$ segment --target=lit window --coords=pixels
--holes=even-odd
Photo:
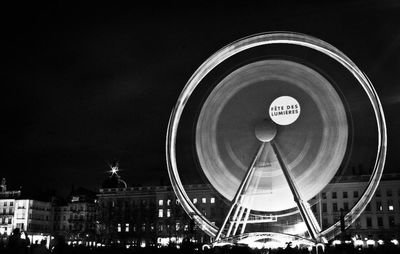
[[[392,200],[388,200],[387,202],[388,208],[389,211],[393,211],[394,209],[393,201]]]
[[[202,198],[202,203],[206,203],[206,198]]]
[[[197,198],[194,198],[193,201],[194,204],[198,203],[197,202]]]
[[[163,206],[163,200],[159,200],[158,204],[159,202],[159,206]]]
[[[171,215],[170,209],[167,209],[167,217],[170,217]]]
[[[212,197],[210,201],[211,203],[215,203],[215,198]]]
[[[179,199],[176,199],[176,205],[179,205],[180,203]]]
[[[129,223],[126,223],[125,226],[125,231],[128,232],[129,232]]]
[[[167,201],[167,206],[170,206],[171,204],[171,200],[169,198]]]
[[[117,226],[117,231],[120,232],[121,232],[121,224],[118,223]]]
[[[175,226],[175,230],[178,231],[180,230],[180,224],[178,221]]]
[[[158,217],[161,218],[163,217],[163,209],[159,209],[158,213]]]

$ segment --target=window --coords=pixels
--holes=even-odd
[[[170,209],[167,209],[167,217],[171,217],[171,213]]]
[[[129,232],[129,223],[126,223],[125,226],[125,231],[128,232]]]
[[[348,211],[349,209],[349,207],[348,202],[344,202],[343,205],[343,207],[344,211]]]
[[[377,197],[381,197],[381,193],[379,189],[377,189],[375,193],[376,198]]]
[[[206,198],[202,198],[202,203],[206,203]]]
[[[141,228],[142,232],[146,231],[146,224],[144,223],[143,222]]]
[[[348,193],[347,192],[343,192],[343,198],[348,198]]]
[[[163,217],[163,209],[159,209],[158,212],[158,217],[161,218]]]
[[[213,203],[211,204],[215,203],[215,198],[213,196],[210,200],[210,203]]]
[[[121,224],[119,222],[117,225],[117,231],[120,232],[121,232]]]
[[[389,216],[389,227],[395,227],[395,220],[394,216]]]
[[[163,200],[159,200],[159,203],[158,201],[159,206],[163,206]]]
[[[337,212],[338,210],[338,208],[337,203],[332,203],[333,212]]]
[[[367,211],[371,211],[371,208],[370,203],[368,203],[365,209]]]
[[[366,223],[368,228],[372,227],[372,221],[371,217],[366,217]]]
[[[353,197],[356,198],[358,198],[359,194],[358,191],[354,191],[353,193]]]
[[[336,199],[337,197],[337,193],[336,192],[332,192],[332,199]]]
[[[178,231],[180,230],[180,224],[178,221],[175,226],[175,230]]]
[[[326,214],[327,210],[327,205],[328,204],[324,203],[322,205],[322,212],[325,212]]]
[[[393,200],[389,200],[387,201],[388,209],[389,211],[393,211],[394,209]]]
[[[325,199],[326,199],[326,193],[324,192],[322,192],[322,198]]]
[[[383,210],[382,203],[381,201],[376,201],[376,211],[382,211]]]
[[[383,227],[383,218],[379,216],[378,218],[377,216],[378,227]]]
[[[386,192],[386,196],[388,197],[392,197],[392,190],[391,189],[387,189]]]
[[[7,202],[4,202],[4,206],[7,206]]]
[[[170,206],[171,204],[171,200],[169,198],[167,201],[167,206]]]
[[[194,198],[193,200],[193,204],[196,204],[197,202],[197,198]]]
[[[324,228],[328,226],[328,219],[327,218],[323,218],[322,223],[322,227],[324,227]]]

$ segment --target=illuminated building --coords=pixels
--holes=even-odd
[[[146,186],[148,187],[106,188],[101,188],[98,195],[99,205],[99,219],[102,231],[103,241],[107,243],[113,242],[136,246],[165,245],[171,242],[179,242],[187,236],[200,242],[208,242],[209,238],[193,224],[180,206],[170,186]],[[400,174],[384,175],[377,191],[366,210],[361,215],[346,231],[347,235],[363,240],[368,239],[390,241],[394,239],[400,239]],[[340,210],[351,208],[365,186],[367,177],[359,176],[349,176],[341,178],[340,182],[330,184],[321,192],[320,199],[322,201],[311,207],[324,229],[333,223],[340,220]],[[226,204],[211,191],[208,185],[187,185],[185,187],[194,205],[204,214],[210,218],[214,218],[214,222],[219,226],[223,219],[227,208]]]
[[[175,196],[174,192],[170,186],[150,186],[146,187],[110,188],[102,188],[98,194],[99,206],[99,217],[101,228],[101,234],[103,235],[105,243],[118,242],[134,246],[161,246],[169,244],[170,242],[179,243],[184,239],[191,238],[193,241],[204,242],[208,241],[208,236],[203,233],[189,218],[183,210]],[[196,207],[217,220],[222,220],[221,207],[222,203],[218,202],[207,185],[188,185],[187,188],[194,200]]]
[[[400,239],[400,174],[387,174],[382,177],[379,187],[369,203],[367,207],[357,220],[346,230],[347,235],[363,240],[367,239],[376,241],[381,240],[389,241],[392,239]],[[328,185],[319,197],[321,201],[312,207],[315,214],[324,229],[335,221],[340,221],[340,210],[347,212],[354,204],[358,199],[365,187],[369,178],[368,176],[348,176],[342,178],[339,183],[332,183]]]
[[[15,200],[19,198],[21,194],[21,191],[11,191],[7,190],[6,181],[3,177],[1,184],[0,195],[0,236],[2,241],[6,239],[11,233],[14,228],[14,218]]]
[[[95,193],[82,188],[80,188],[72,192],[68,201],[64,203],[55,205],[54,208],[54,234],[62,235],[70,242],[80,242],[87,245],[93,244],[96,237],[96,229],[97,201],[95,198]]]
[[[36,200],[28,199],[19,199],[15,201],[14,218],[13,224],[14,228],[19,228],[23,231],[26,231],[29,235],[38,234],[50,234],[52,231],[52,225],[53,221],[52,214],[52,206],[50,202],[45,202]]]

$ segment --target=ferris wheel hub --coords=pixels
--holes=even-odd
[[[272,141],[275,137],[277,133],[277,129],[276,124],[275,124],[269,120],[263,120],[263,121],[258,123],[255,127],[255,135],[259,141],[260,140],[262,142],[268,142]]]

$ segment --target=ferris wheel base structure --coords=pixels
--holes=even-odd
[[[185,211],[214,241],[212,245],[241,244],[259,248],[285,245],[288,241],[297,246],[319,246],[334,238],[343,227],[348,228],[366,207],[379,183],[385,163],[387,142],[386,125],[382,107],[375,90],[367,76],[345,55],[335,47],[317,38],[302,34],[287,32],[273,32],[253,35],[234,42],[216,52],[199,67],[186,84],[171,114],[168,126],[166,142],[166,156],[169,176],[175,193]],[[340,86],[349,85],[334,79],[342,75],[347,75],[354,86],[362,91],[371,107],[376,126],[376,157],[368,184],[363,194],[343,218],[323,230],[311,209],[310,200],[322,192],[344,165],[344,161],[349,157],[354,133],[351,113],[345,91]],[[230,203],[230,208],[219,228],[194,205],[185,190],[179,174],[177,140],[181,130],[180,122],[185,115],[185,107],[193,102],[202,104],[193,106],[199,110],[190,126],[196,126],[189,137],[195,150],[195,159],[205,178],[217,193]],[[249,230],[249,224],[265,224],[264,230]],[[297,228],[300,224],[302,230],[278,230],[289,225]],[[335,72],[330,73],[331,66],[335,66]],[[329,65],[319,66],[321,62]]]
[[[213,242],[212,244],[208,245],[204,245],[203,248],[211,248],[229,246],[241,246],[245,245],[251,248],[262,249],[270,249],[285,248],[289,245],[291,247],[306,248],[310,249],[315,248],[316,250],[320,249],[324,252],[326,242],[315,242],[307,238],[301,237],[294,235],[272,232],[252,232],[239,235],[233,237],[225,238],[217,242]]]

